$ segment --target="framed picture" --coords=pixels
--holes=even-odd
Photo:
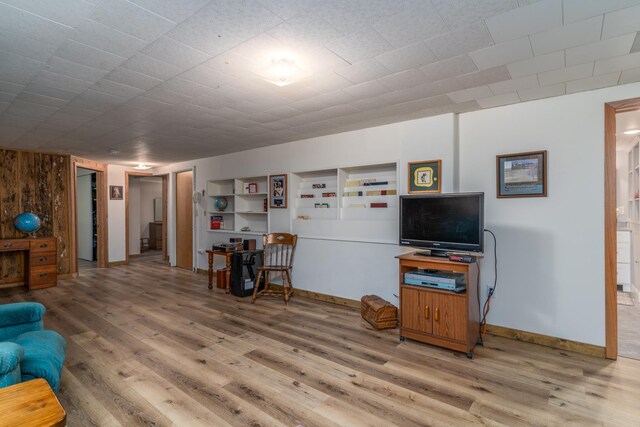
[[[123,186],[109,186],[110,201],[111,200],[123,200]]]
[[[287,208],[287,177],[286,173],[281,175],[270,175],[269,179],[270,197],[270,208]]]
[[[244,186],[244,193],[257,193],[257,183],[245,183]]]
[[[547,197],[547,150],[541,151],[501,155],[496,156],[497,198],[521,197]]]
[[[440,178],[441,174],[441,160],[431,160],[427,161],[408,162],[408,194],[415,194],[435,192],[441,192]]]

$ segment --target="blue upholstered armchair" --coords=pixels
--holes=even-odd
[[[37,303],[26,302],[0,305],[0,388],[36,378],[45,378],[53,390],[57,391],[59,387],[63,363],[65,357],[66,341],[59,333],[49,330],[43,330],[43,317],[46,311],[44,305]]]

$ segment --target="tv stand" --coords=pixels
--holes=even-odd
[[[447,258],[449,257],[449,252],[445,250],[441,250],[433,249],[429,251],[414,252],[415,255],[430,257]]]

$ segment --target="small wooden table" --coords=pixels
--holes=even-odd
[[[7,427],[31,427],[66,426],[66,414],[46,380],[42,379],[35,379],[0,389],[0,426]]]
[[[233,251],[231,252],[212,250],[207,250],[208,258],[208,288],[211,289],[213,288],[213,269],[214,255],[225,256],[226,266],[226,279],[225,292],[230,294],[230,281],[231,269],[232,257],[234,253]]]

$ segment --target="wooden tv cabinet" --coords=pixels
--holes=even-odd
[[[400,327],[400,340],[407,338],[466,353],[467,357],[471,358],[473,349],[479,340],[479,313],[477,289],[478,267],[476,263],[469,264],[450,261],[446,258],[442,258],[423,256],[411,253],[395,257],[399,260]],[[466,290],[458,293],[449,291],[419,286],[408,285],[404,283],[404,273],[418,269],[463,272],[466,276]]]

